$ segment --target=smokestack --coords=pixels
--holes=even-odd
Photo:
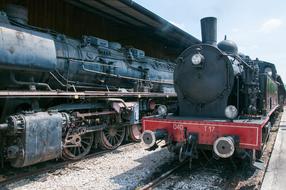
[[[217,19],[214,17],[206,17],[201,19],[201,29],[202,39],[202,43],[204,43],[212,45],[216,45],[217,41]]]

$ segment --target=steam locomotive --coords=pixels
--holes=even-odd
[[[201,44],[194,45],[188,48],[178,57],[177,62],[174,72],[174,85],[178,100],[178,110],[173,114],[168,114],[167,106],[158,107],[159,115],[143,118],[143,129],[142,140],[148,150],[153,150],[157,148],[156,141],[164,139],[170,151],[178,154],[181,161],[188,157],[192,159],[198,157],[198,150],[212,150],[213,154],[216,158],[228,158],[234,156],[251,158],[251,163],[255,164],[255,158],[259,159],[273,123],[277,114],[281,110],[285,97],[285,90],[283,82],[280,76],[278,75],[274,64],[257,59],[253,60],[248,56],[239,53],[237,45],[232,41],[226,39],[217,44],[217,19],[213,17],[209,17],[201,19],[202,40]]]
[[[28,25],[28,13],[23,7],[9,5],[5,12],[0,12],[0,107],[1,114],[0,125],[0,160],[3,167],[8,160],[12,166],[18,168],[61,157],[73,160],[82,158],[94,147],[98,146],[105,149],[115,149],[126,139],[127,135],[133,140],[139,140],[139,132],[140,118],[144,115],[153,114],[157,104],[164,104],[172,102],[172,97],[176,96],[173,86],[173,78],[174,62],[145,56],[144,51],[131,47],[122,47],[120,43],[112,42],[92,36],[83,36],[80,41],[52,31]]]

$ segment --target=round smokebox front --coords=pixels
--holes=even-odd
[[[175,89],[178,95],[179,99],[187,100],[196,104],[205,104],[214,101],[221,96],[229,95],[230,89],[232,88],[233,84],[234,77],[233,70],[231,63],[227,56],[223,55],[216,47],[209,45],[196,45],[198,46],[193,46],[186,50],[180,57],[179,62],[175,69],[174,75]]]

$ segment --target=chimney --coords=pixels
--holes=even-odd
[[[217,18],[213,17],[206,17],[201,19],[201,29],[202,39],[202,43],[213,45],[216,45],[217,41]]]

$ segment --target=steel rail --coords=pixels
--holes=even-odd
[[[156,178],[152,181],[142,187],[141,187],[137,190],[150,190],[159,185],[160,184],[161,184],[171,176],[171,174],[172,174],[180,168],[188,163],[189,160],[185,160],[185,161],[177,165],[171,169],[161,175],[157,178]]]

